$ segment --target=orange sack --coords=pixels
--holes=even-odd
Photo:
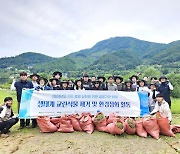
[[[107,120],[107,124],[113,123],[113,120],[117,119],[116,118],[115,114],[114,113],[110,113],[110,114]]]
[[[107,129],[110,134],[115,134],[113,135],[118,134],[119,134],[119,135],[124,133],[125,129],[125,127],[126,127],[124,122],[122,120],[118,119],[114,119],[113,123],[109,123],[107,126]]]
[[[135,121],[136,130],[136,134],[141,137],[145,137],[146,138],[147,137],[147,133],[143,126],[143,122],[142,118],[139,119]]]
[[[78,131],[82,131],[82,128],[80,126],[80,122],[79,121],[82,116],[81,116],[77,114],[76,115],[74,114],[73,113],[70,117],[72,125],[73,125],[74,130]]]
[[[125,121],[126,127],[125,132],[130,135],[136,134],[134,133],[136,132],[135,121],[131,118],[127,118]]]
[[[60,126],[60,117],[55,117],[57,118],[51,118],[50,120],[58,129]]]
[[[87,113],[83,113],[81,118],[80,121],[80,125],[82,129],[82,130],[89,134],[93,133],[94,129],[94,125],[92,121],[92,117],[91,114]]]
[[[50,121],[50,117],[37,117],[37,122],[40,129],[40,132],[48,133],[51,132],[56,132],[57,131],[57,127],[52,123]]]
[[[63,116],[62,118],[61,116],[60,122],[60,126],[58,130],[60,132],[69,133],[74,132],[73,125],[72,127],[71,119],[67,116]]]
[[[170,127],[169,121],[167,117],[163,117],[159,114],[161,113],[157,113],[156,115],[157,119],[157,122],[159,126],[160,130],[160,134],[173,137],[175,136]]]
[[[107,129],[106,124],[107,126],[107,123],[106,118],[102,112],[100,112],[96,114],[92,119],[93,122],[96,127],[97,130],[100,131],[104,132],[108,132]]]
[[[155,116],[151,117],[147,117],[143,119],[143,126],[149,135],[150,134],[153,138],[158,139],[159,139],[159,134],[160,132],[159,127],[157,123],[157,120]]]
[[[170,126],[173,133],[175,134],[176,133],[180,133],[180,125],[172,125]]]

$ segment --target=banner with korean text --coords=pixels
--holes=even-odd
[[[133,92],[111,91],[93,91],[89,90],[85,91],[71,90],[54,90],[38,91],[30,89],[22,90],[22,94],[20,108],[19,118],[35,118],[39,116],[48,116],[55,117],[57,116],[73,114],[85,112],[90,112],[91,114],[95,114],[98,112],[102,112],[106,115],[109,115],[111,113],[115,113],[116,115],[123,116],[134,117],[143,116],[149,114],[148,105],[148,94],[144,92]]]

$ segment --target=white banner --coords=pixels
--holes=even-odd
[[[128,92],[114,91],[94,91],[88,90],[88,91],[66,90],[68,91],[62,90],[51,90],[43,91],[27,90],[23,90],[22,94],[19,118],[33,118],[39,116],[53,116],[51,117],[60,116],[65,114],[67,115],[75,113],[90,112],[91,114],[95,114],[100,111],[107,115],[113,112],[117,115],[121,116],[125,116],[134,117],[142,116],[149,113],[148,108],[148,98],[147,93]]]

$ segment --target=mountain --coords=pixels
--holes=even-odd
[[[32,66],[42,64],[45,62],[51,62],[55,60],[55,58],[50,57],[39,53],[27,52],[28,53],[24,53],[14,57],[2,58],[0,58],[0,68],[16,67],[17,68],[22,67],[20,68],[25,68],[29,66]]]
[[[42,54],[29,52],[14,57],[4,58],[0,58],[0,70],[5,69],[9,67],[13,67],[19,69],[29,69],[30,65],[30,72],[48,72],[50,73],[56,70],[58,70],[69,73],[72,76],[81,76],[82,71],[91,72],[93,75],[93,72],[113,73],[115,72],[119,73],[120,72],[134,69],[140,65],[161,65],[161,69],[169,69],[170,71],[174,71],[178,72],[180,64],[180,41],[175,41],[168,44],[158,43],[145,41],[130,37],[113,37],[115,38],[110,38],[96,43],[92,48],[81,50],[60,58],[53,58]]]
[[[124,50],[132,52],[133,54],[138,56],[141,57],[146,56],[143,58],[148,58],[149,54],[150,56],[152,52],[156,53],[160,52],[164,49],[165,49],[166,44],[163,44],[145,41],[130,37],[116,37],[101,41],[95,44],[92,48],[78,51],[67,56],[72,59],[77,63],[78,62],[79,63],[78,67],[81,68],[87,65],[94,64],[92,63],[99,59],[99,57],[103,56],[106,54],[111,54],[111,53]]]

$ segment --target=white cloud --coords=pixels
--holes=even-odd
[[[180,32],[180,22],[179,18],[180,14],[180,0],[158,0],[160,1],[152,0],[151,1],[145,0],[110,0],[75,0],[66,0],[62,1],[56,0],[50,1],[52,0],[15,0],[17,1],[9,0],[6,1],[0,0],[0,57],[14,55],[24,52],[30,51],[41,52],[48,55],[60,57],[65,55],[71,52],[79,50],[84,48],[88,48],[92,46],[97,42],[110,37],[121,36],[129,36],[150,41],[157,42],[168,43],[172,41],[179,40]]]

